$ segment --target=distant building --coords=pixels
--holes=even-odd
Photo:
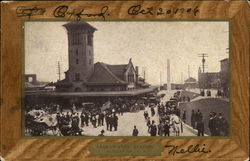
[[[36,74],[25,74],[24,77],[25,83],[24,81],[25,91],[36,91],[47,90],[46,88],[52,84],[49,82],[43,82],[37,81],[37,77]]]
[[[172,83],[171,82],[171,90],[178,90],[184,89],[184,84]],[[164,90],[170,90],[170,89],[168,89],[168,84],[163,84],[162,90],[163,89]]]
[[[202,73],[200,68],[199,67],[198,76],[198,83],[200,88],[206,88],[204,89],[213,88],[219,89],[222,88],[226,94],[226,90],[228,91],[229,83],[229,59],[227,58],[220,61],[221,72],[212,72]]]
[[[199,86],[201,88],[209,89],[210,88],[219,88],[220,86],[220,73],[218,72],[208,72],[206,73],[200,73],[198,74]]]
[[[187,88],[197,88],[198,87],[198,83],[196,79],[192,77],[189,77],[188,79],[184,81],[184,87]]]
[[[67,29],[68,35],[68,39],[69,69],[65,73],[65,79],[64,79],[53,84],[56,86],[56,91],[61,92],[75,92],[98,91],[121,91],[132,90],[134,89],[148,87],[148,84],[144,81],[139,80],[138,67],[135,68],[133,64],[131,58],[127,64],[112,65],[101,62],[94,63],[94,56],[93,37],[94,33],[97,29],[85,22],[72,22],[62,25]]]
[[[229,71],[230,73],[229,66],[229,59],[227,58],[225,59],[224,59],[220,61],[221,65],[220,77],[221,83],[221,87],[225,94],[225,96],[228,96],[229,92],[229,83],[230,75]]]

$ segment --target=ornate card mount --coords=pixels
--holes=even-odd
[[[2,35],[3,39],[1,63],[1,156],[6,160],[134,160],[140,159],[159,160],[189,160],[245,160],[248,156],[248,126],[249,110],[248,106],[249,48],[249,8],[247,2],[239,1],[143,1],[99,1],[55,2],[16,2],[2,3]],[[227,134],[214,134],[208,126],[209,113],[214,111],[204,111],[205,105],[194,110],[201,110],[204,123],[204,136],[198,138],[196,130],[192,128],[191,111],[195,104],[191,95],[183,95],[183,88],[178,81],[189,84],[185,88],[187,93],[192,91],[194,85],[191,78],[189,82],[184,82],[185,72],[188,78],[197,76],[199,91],[195,99],[200,99],[204,88],[204,95],[209,95],[209,88],[212,100],[228,98],[229,102],[226,106],[216,104],[214,108],[223,108],[215,114],[219,117],[221,112],[228,122]],[[178,106],[180,113],[173,111],[168,123],[172,126],[170,130],[170,137],[162,135],[158,125],[156,137],[151,132],[147,133],[146,124],[143,114],[144,110],[148,111],[151,123],[153,119],[157,125],[161,122],[168,122],[162,118],[161,113],[172,111],[165,106],[163,111],[158,111],[157,100],[153,95],[147,95],[158,88],[147,88],[150,84],[154,85],[158,83],[160,91],[168,91],[170,81],[173,85],[174,91],[171,96],[178,99]],[[98,106],[105,115],[111,105],[115,110],[110,113],[111,126],[106,129],[106,117],[103,126],[99,114],[90,113],[92,124],[86,127],[86,122],[81,122],[86,115],[80,116],[85,108],[92,108],[92,102],[103,102]],[[218,87],[226,94],[222,80],[217,84],[213,84],[218,77],[209,70],[216,71],[221,74],[224,56],[229,63],[229,91],[228,96],[218,96]],[[58,121],[54,114],[60,113],[61,108],[65,115],[71,114],[71,131],[52,129]],[[45,81],[52,80],[55,89],[46,86],[46,91],[39,92],[29,91],[24,87],[35,88],[31,83],[36,77],[30,74],[37,71],[37,80],[41,79]],[[26,113],[34,114],[35,121],[30,129],[26,117]],[[222,31],[220,35],[210,37],[203,32],[212,28],[216,28],[209,35]],[[181,136],[175,136],[178,122],[176,115],[180,118],[183,124],[179,127]],[[47,127],[45,134],[33,127],[38,122],[44,122],[35,127]],[[132,100],[138,98],[135,104],[130,102],[123,107],[113,105],[124,105],[124,99]],[[159,99],[165,103],[170,100],[169,93],[164,93],[164,97]],[[192,44],[199,41],[204,36],[204,47]],[[196,59],[201,62],[200,75],[196,65]],[[122,104],[114,103],[114,97],[122,99]],[[61,102],[51,108],[47,102]],[[62,108],[61,100],[65,101],[63,105],[70,106],[70,110]],[[116,132],[116,125],[114,116],[118,116],[118,128]],[[211,53],[203,55],[203,51],[211,49]],[[179,57],[175,53],[190,53]],[[134,129],[134,124],[139,131],[138,137]],[[151,115],[152,106],[155,110],[156,115]],[[199,49],[201,53],[192,53],[195,49]],[[146,97],[141,105],[138,100]],[[215,94],[213,88],[207,86],[217,86]],[[191,28],[200,29],[193,33]],[[181,62],[174,64],[177,57]],[[182,117],[185,109],[187,118]],[[113,98],[107,101],[103,96]],[[42,103],[46,108],[39,109]],[[172,78],[168,74],[168,68],[171,72]],[[65,76],[56,73],[65,72]],[[42,97],[46,102],[40,103]],[[219,44],[216,39],[222,38]],[[43,52],[42,57],[36,54]],[[121,73],[117,70],[124,67]],[[96,126],[92,123],[96,118]],[[84,131],[76,131],[77,127]],[[186,42],[179,47],[180,42]],[[209,60],[218,62],[212,64]],[[119,76],[123,71],[125,76]],[[207,84],[208,77],[212,77]],[[33,110],[26,107],[35,107]],[[202,63],[203,58],[207,61]],[[96,136],[100,134],[106,136]],[[177,42],[172,44],[173,40]]]

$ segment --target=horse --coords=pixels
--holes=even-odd
[[[177,115],[171,114],[170,117],[170,124],[172,127],[174,131],[175,135],[176,136],[180,136],[180,132],[182,132],[182,121],[181,120]]]

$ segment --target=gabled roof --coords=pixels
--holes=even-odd
[[[112,73],[120,79],[124,81],[125,81],[124,73],[125,73],[127,69],[125,68],[127,68],[127,64],[117,65],[113,65],[105,64]]]
[[[127,84],[127,83],[124,79],[120,78],[122,74],[124,74],[125,71],[122,70],[123,66],[124,65],[111,65],[105,64],[101,62],[98,62],[94,64],[94,71],[93,73],[89,79],[86,84],[89,85],[105,85],[109,84],[110,85],[114,85]]]

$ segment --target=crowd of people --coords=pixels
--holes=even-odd
[[[228,123],[226,119],[223,115],[222,113],[217,114],[216,112],[211,112],[209,115],[208,127],[210,131],[212,137],[213,136],[228,136]],[[196,112],[193,110],[192,109],[191,118],[191,126],[198,131],[197,136],[204,136],[205,129],[204,120],[202,112],[198,109]]]
[[[131,112],[140,110],[141,106],[139,105],[140,101],[131,99],[132,100],[126,99],[117,99],[109,100],[104,103],[97,102],[90,107],[83,107],[83,105],[76,104],[70,105],[73,107],[67,108],[55,103],[26,105],[25,108],[25,128],[28,135],[36,136],[45,135],[45,131],[52,130],[54,135],[71,136],[85,135],[84,129],[87,127],[95,128],[103,126],[106,130],[111,131],[117,131],[118,127],[118,115],[122,116],[124,112]],[[48,125],[49,119],[43,119],[37,120],[37,116],[32,116],[28,113],[33,110],[42,111],[48,115],[55,115],[55,120],[49,120],[56,122],[56,125],[52,128]]]
[[[61,105],[54,103],[45,104],[27,105],[25,112],[25,127],[28,134],[32,136],[43,135],[48,130],[52,130],[54,134],[52,135],[67,136],[89,135],[85,133],[85,128],[96,128],[101,127],[101,132],[98,136],[105,136],[105,130],[110,131],[117,131],[119,124],[119,117],[122,117],[125,112],[132,112],[142,110],[146,110],[144,111],[143,115],[147,126],[147,130],[150,136],[166,136],[175,135],[170,131],[178,131],[177,137],[183,130],[184,123],[189,123],[189,119],[187,122],[187,111],[185,109],[181,111],[177,105],[180,103],[190,102],[190,97],[181,95],[181,91],[177,91],[168,101],[155,103],[142,104],[136,100],[120,99],[109,101],[109,105],[105,107],[103,106],[108,102],[93,104],[93,107],[89,108],[84,108],[78,105],[73,104],[71,108],[65,109]],[[204,120],[205,119],[201,111],[198,109],[197,111],[191,110],[191,127],[197,130],[197,136],[204,136],[206,125],[209,129],[212,136],[228,136],[228,123],[222,113],[210,112],[209,119],[205,126]],[[41,110],[48,114],[55,115],[56,121],[55,119],[56,125],[50,126],[45,123],[39,123],[32,121],[35,117],[30,116],[28,112],[33,110]],[[138,136],[141,129],[137,129],[135,125],[131,134],[133,136]],[[179,131],[175,128],[174,124],[181,124]],[[180,119],[173,120],[172,115]],[[144,109],[148,107],[149,111]]]
[[[153,105],[149,107],[150,109],[151,115],[145,109],[144,114],[144,118],[146,122],[148,129],[148,133],[152,136],[170,136],[170,129],[173,125],[173,121],[171,119],[171,115],[181,116],[180,115],[180,111],[177,107],[178,101],[175,101],[180,98],[178,98],[180,93],[178,92],[176,93],[175,93],[173,98],[170,99],[170,100],[164,103],[163,102]],[[158,118],[159,118],[158,123],[159,121],[158,125],[156,125],[156,121],[150,119],[152,118],[155,116],[156,112],[155,110],[157,110]]]
[[[211,112],[213,113],[210,113],[209,117],[209,121],[208,126],[210,130],[211,136],[228,136],[228,123],[226,119],[225,118],[222,113],[217,114],[216,112]]]

